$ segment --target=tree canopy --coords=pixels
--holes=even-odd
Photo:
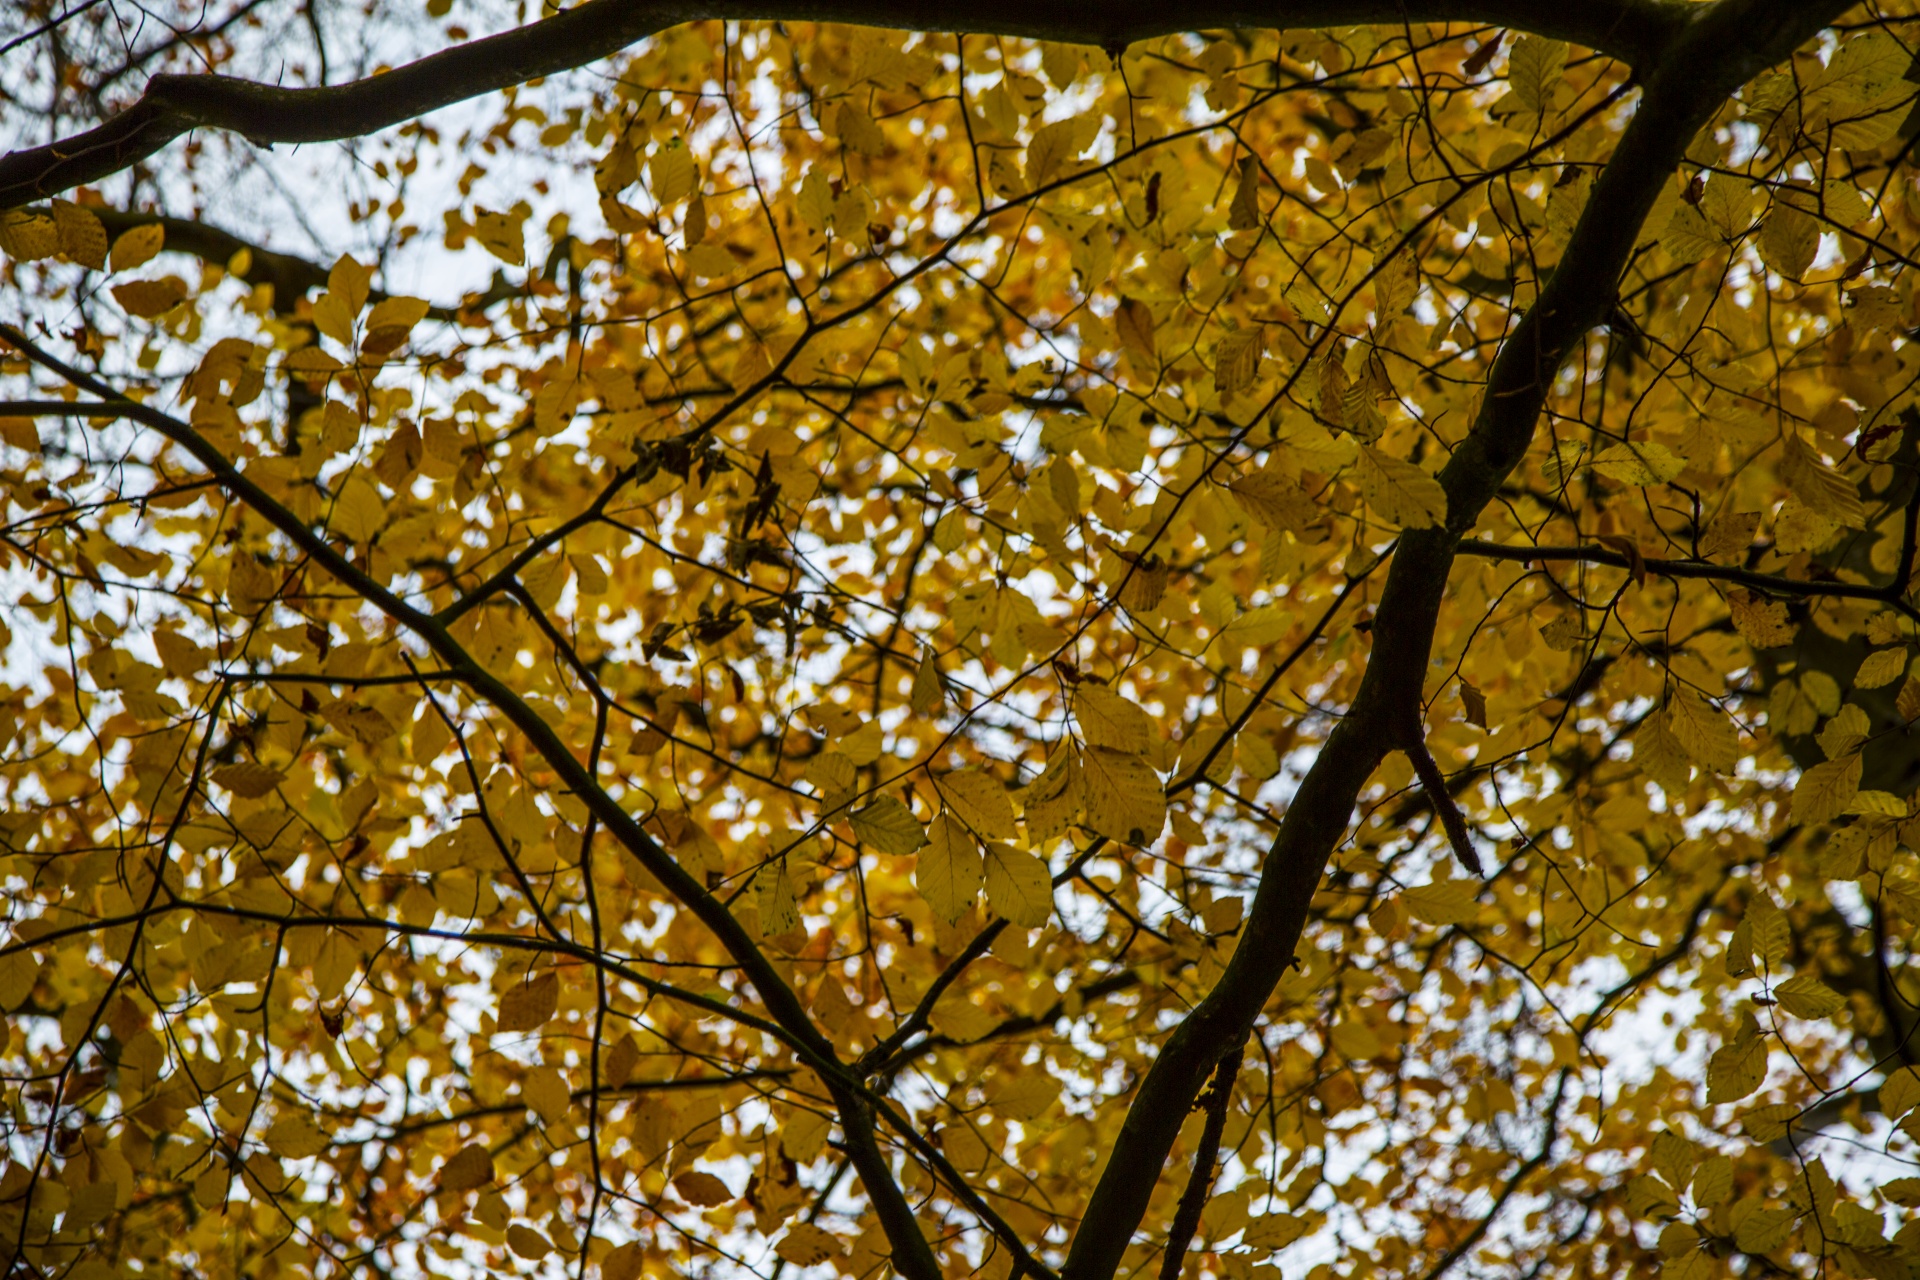
[[[1920,13],[1815,0],[1195,0],[509,5],[502,0],[24,0],[0,32],[0,590],[0,1276],[766,1278],[1054,1280],[1616,1275],[1920,1275],[1920,741],[1920,606],[1912,592],[1920,511]]]

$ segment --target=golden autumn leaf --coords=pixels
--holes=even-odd
[[[1792,799],[1792,816],[1797,823],[1824,823],[1844,812],[1859,791],[1864,761],[1859,753],[1853,752],[1808,768],[1794,787]]]
[[[1052,888],[1046,863],[1032,854],[1005,844],[990,843],[986,846],[984,878],[988,905],[991,911],[1018,927],[1029,928],[1045,924],[1052,914]]]
[[[493,1180],[493,1162],[485,1146],[469,1145],[462,1148],[441,1165],[438,1182],[442,1190],[458,1192],[484,1185]]]
[[[918,854],[914,875],[914,885],[937,917],[950,923],[956,921],[970,909],[984,881],[986,868],[976,838],[963,823],[951,815],[943,815],[935,820],[928,839]]]
[[[672,1184],[675,1191],[684,1199],[697,1207],[710,1207],[725,1203],[733,1198],[733,1194],[722,1180],[710,1172],[689,1169],[675,1177]]]
[[[165,314],[183,301],[187,292],[185,282],[170,276],[159,279],[131,281],[111,286],[109,291],[117,303],[132,316],[149,319]]]
[[[937,777],[935,785],[951,812],[983,839],[1011,839],[1016,833],[1014,810],[1005,787],[992,775],[980,770],[966,770]]]
[[[121,233],[112,243],[109,256],[110,269],[116,272],[135,269],[149,261],[161,251],[165,242],[165,230],[161,224],[154,222],[133,227]]]
[[[495,1028],[502,1033],[524,1032],[538,1029],[551,1019],[557,1010],[559,987],[558,975],[550,970],[529,981],[512,986],[502,995]]]
[[[1098,746],[1087,748],[1080,756],[1083,799],[1087,824],[1098,833],[1129,844],[1144,847],[1158,840],[1165,823],[1165,789],[1154,770],[1140,755]]]
[[[1361,489],[1367,503],[1385,522],[1404,528],[1440,527],[1446,522],[1448,500],[1438,481],[1417,466],[1367,445],[1362,445],[1357,465]]]
[[[814,1266],[845,1253],[845,1247],[838,1239],[821,1229],[805,1223],[795,1223],[789,1227],[785,1235],[775,1244],[774,1251],[778,1256],[797,1266],[806,1267]]]

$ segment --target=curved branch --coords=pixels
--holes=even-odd
[[[900,29],[949,30],[1027,37],[1116,49],[1153,36],[1216,28],[1282,28],[1438,21],[1487,22],[1574,41],[1641,67],[1652,66],[1686,29],[1693,6],[1657,0],[1442,0],[1208,0],[1172,7],[1153,0],[1073,0],[1039,7],[1022,0],[714,0],[692,5],[650,0],[591,0],[552,17],[442,51],[388,72],[333,87],[286,88],[217,75],[155,75],[138,101],[89,132],[0,158],[0,211],[120,173],[195,128],[237,133],[258,145],[309,143],[364,136],[480,95],[587,65],[672,26],[699,20],[833,21]]]

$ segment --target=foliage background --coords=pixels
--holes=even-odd
[[[8,1108],[0,1228],[19,1274],[879,1274],[1069,1273],[1574,1274],[1663,1265],[1678,1274],[1910,1274],[1912,1045],[1914,606],[1914,21],[1893,4],[1852,9],[1780,62],[1674,35],[1662,57],[1461,22],[1154,36],[1122,47],[754,20],[673,26],[610,61],[348,143],[283,155],[215,130],[7,219],[6,615],[0,1057]],[[251,3],[127,43],[128,12],[99,5],[10,50],[5,125],[24,148],[92,126],[165,68],[335,84],[516,18],[436,0],[425,12]],[[1574,289],[1604,274],[1482,507],[1465,504],[1497,360],[1545,288]],[[1226,1036],[1161,1124],[1169,1149],[1129,1162],[1169,1040],[1250,990],[1252,1038]],[[1730,80],[1656,167],[1626,131],[1688,77]],[[1389,569],[1446,541],[1427,617],[1386,597]],[[1358,803],[1300,798],[1322,757],[1352,772]],[[1298,939],[1267,931],[1261,901],[1291,905]]]

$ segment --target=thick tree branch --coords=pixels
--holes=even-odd
[[[1386,753],[1400,743],[1396,725],[1419,708],[1434,632],[1457,545],[1526,453],[1553,377],[1582,334],[1605,320],[1647,214],[1696,133],[1743,83],[1791,53],[1849,6],[1841,0],[1724,0],[1693,10],[1698,15],[1645,74],[1646,88],[1636,114],[1597,182],[1557,269],[1495,359],[1478,418],[1439,476],[1450,505],[1445,527],[1410,531],[1401,538],[1376,612],[1371,656],[1351,710],[1332,732],[1292,798],[1269,853],[1238,945],[1220,980],[1170,1036],[1140,1085],[1074,1238],[1063,1273],[1066,1280],[1107,1280],[1119,1271],[1189,1107],[1226,1048],[1245,1037],[1294,957],[1319,880],[1346,830],[1359,794]]]
[[[1016,0],[739,0],[681,4],[647,0],[592,0],[549,18],[449,49],[379,75],[335,87],[285,88],[221,76],[156,75],[139,101],[86,134],[0,157],[0,211],[120,173],[195,128],[237,133],[258,145],[309,143],[364,136],[473,97],[587,65],[674,25],[699,20],[833,21],[883,27],[1025,36],[1116,50],[1138,40],[1177,32],[1218,28],[1294,28],[1387,22],[1464,21],[1496,24],[1574,41],[1643,68],[1654,64],[1685,27],[1691,6],[1659,0],[1358,0],[1208,0],[1175,7],[1148,0],[1071,0],[1041,7]]]

